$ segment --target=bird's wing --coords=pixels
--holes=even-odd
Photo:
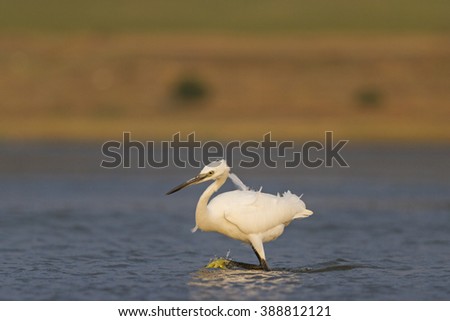
[[[234,191],[221,194],[212,200],[208,206],[210,210],[216,213],[223,213],[224,218],[236,226],[243,232],[247,234],[262,233],[267,231],[281,224],[287,225],[293,218],[300,218],[299,213],[307,211],[303,202],[299,197],[289,192],[284,193],[283,196],[269,194],[253,191]]]

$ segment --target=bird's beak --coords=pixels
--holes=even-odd
[[[188,186],[199,183],[200,182],[206,177],[207,177],[207,174],[200,174],[195,177],[173,188],[173,189],[166,193],[166,195],[169,195],[174,193]]]

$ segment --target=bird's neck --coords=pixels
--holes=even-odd
[[[201,195],[197,205],[196,212],[196,224],[200,229],[205,231],[209,230],[210,225],[207,207],[209,200],[214,193],[224,184],[228,176],[229,175],[223,175],[218,178],[211,184],[207,188]]]

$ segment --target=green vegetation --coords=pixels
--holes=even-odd
[[[364,87],[358,89],[355,94],[355,98],[357,102],[361,108],[372,109],[374,109],[381,106],[383,96],[381,91],[377,88],[373,87]]]
[[[185,75],[178,80],[175,84],[172,91],[172,95],[174,99],[183,104],[189,104],[199,102],[203,100],[207,97],[208,93],[208,89],[206,84],[198,76],[190,75]]]
[[[333,130],[337,136],[358,141],[449,141],[450,61],[450,0],[444,0],[225,0],[129,0],[3,0],[0,6],[0,140],[103,140],[121,136],[122,131],[132,131],[135,137],[166,139],[176,132],[188,133],[195,131],[199,138],[232,139],[260,138],[262,134],[272,130],[274,137],[289,139],[322,138],[324,131]]]
[[[335,0],[281,0],[277,1],[267,0],[219,0],[215,1],[201,0],[180,0],[176,1],[158,0],[134,0],[130,1],[116,0],[15,0],[0,2],[0,29],[8,31],[88,31],[129,32],[133,31],[168,32],[239,32],[262,33],[327,31],[376,32],[402,31],[448,32],[450,28],[450,1],[446,0]]]

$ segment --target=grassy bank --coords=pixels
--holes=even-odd
[[[294,139],[322,138],[325,130],[335,131],[338,136],[359,141],[448,141],[450,134],[446,123],[450,116],[450,39],[447,1],[432,0],[424,6],[421,1],[342,1],[336,2],[310,1],[282,1],[212,2],[193,0],[176,2],[158,1],[91,1],[65,2],[50,0],[35,1],[20,0],[0,3],[0,140],[100,140],[121,136],[122,131],[131,131],[135,136],[152,139],[166,139],[176,132],[196,132],[198,137],[226,139],[260,138],[263,133],[271,131],[276,137]]]
[[[366,38],[354,36],[334,36],[254,38],[207,36],[164,36],[134,35],[108,36],[90,35],[54,36],[4,36],[0,38],[2,99],[0,103],[1,121],[0,138],[5,139],[102,139],[128,130],[135,131],[137,135],[164,138],[179,130],[196,131],[200,135],[227,138],[258,136],[264,132],[271,131],[281,136],[301,139],[315,137],[325,130],[338,130],[353,139],[386,139],[415,140],[419,138],[445,140],[450,137],[447,122],[450,117],[450,85],[447,80],[450,69],[450,43],[446,36],[383,36]],[[189,92],[178,94],[181,86],[198,86],[202,92],[199,97],[190,97]]]
[[[232,0],[222,1],[188,0],[174,1],[154,0],[150,1],[144,0],[123,1],[119,0],[66,1],[54,0],[17,0],[0,2],[0,30],[29,30],[49,32],[67,31],[142,32],[192,33],[205,32],[221,33],[225,32],[244,33],[280,33],[304,31],[365,32],[370,31],[381,32],[448,32],[450,28],[448,16],[450,5],[447,0],[430,0],[425,2],[418,0],[387,0],[371,1],[351,0],[329,1],[289,0],[272,1],[268,0],[250,0],[244,1]]]

